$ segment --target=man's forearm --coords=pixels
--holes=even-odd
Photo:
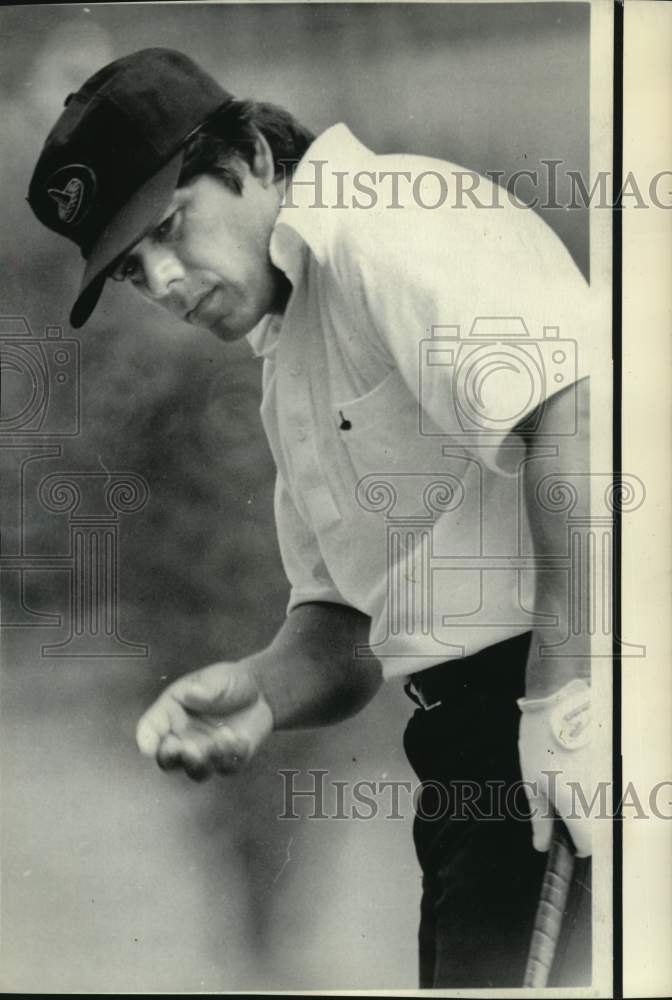
[[[375,658],[355,655],[357,647],[367,647],[370,619],[352,608],[335,604],[311,603],[297,607],[290,613],[271,645],[245,661],[257,681],[272,711],[275,729],[307,728],[335,723],[356,713],[375,695],[382,681],[381,665]]]
[[[526,669],[526,697],[531,698],[544,698],[576,678],[590,680],[590,672],[589,642],[587,637],[581,641],[585,648],[585,653],[570,657],[550,656],[542,656],[540,652],[542,647],[548,648],[553,642],[548,631],[544,630],[534,629]],[[538,611],[540,606],[536,605]]]
[[[570,391],[558,393],[546,403],[543,443],[557,443],[558,456],[547,459],[532,459],[527,463],[524,488],[535,553],[541,564],[546,557],[561,559],[576,556],[569,551],[568,513],[547,508],[536,494],[540,476],[551,473],[560,482],[569,483],[574,495],[571,516],[575,520],[588,519],[590,511],[589,382],[585,378]],[[569,572],[557,566],[537,570],[535,611],[555,621],[557,625],[546,625],[533,631],[526,677],[526,695],[531,698],[544,698],[577,677],[590,678],[590,637],[588,632],[590,594],[586,572]],[[564,644],[571,633],[573,656],[553,655],[552,647]],[[576,434],[567,433],[576,419]],[[542,646],[546,649],[547,656],[541,656]]]

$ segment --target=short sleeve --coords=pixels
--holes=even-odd
[[[321,555],[316,537],[299,513],[282,476],[278,473],[275,486],[274,509],[279,545],[283,566],[291,588],[287,613],[300,604],[317,601],[343,604],[347,603],[332,580]]]
[[[459,438],[461,444],[477,452],[486,465],[503,472],[501,445],[510,433],[521,425],[543,433],[544,402],[590,374],[601,343],[608,343],[608,333],[595,323],[597,312],[588,284],[560,239],[534,211],[501,202],[500,208],[468,206],[431,211],[412,204],[396,211],[382,209],[367,213],[344,213],[340,239],[334,240],[334,266],[343,281],[356,291],[365,322],[420,403],[420,411],[443,433]]]

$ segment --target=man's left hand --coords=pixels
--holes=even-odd
[[[546,852],[550,846],[555,812],[563,819],[574,842],[578,857],[590,856],[592,849],[592,817],[581,814],[582,802],[592,803],[591,778],[591,718],[590,687],[585,681],[576,678],[548,697],[535,699],[521,698],[518,703],[522,713],[519,732],[520,765],[530,808],[533,827],[533,845],[537,851]]]

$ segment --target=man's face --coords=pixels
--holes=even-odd
[[[222,340],[233,342],[248,333],[279,300],[286,278],[272,265],[269,255],[269,240],[280,202],[280,195],[273,181],[272,163],[257,159],[252,169],[243,163],[243,189],[240,195],[214,176],[202,175],[175,192],[158,225],[127,254],[115,271],[114,278],[128,280],[148,299],[162,306],[181,319],[197,327],[208,329]]]

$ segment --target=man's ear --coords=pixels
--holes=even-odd
[[[270,187],[273,183],[275,179],[275,166],[273,154],[265,137],[258,131],[255,143],[255,152],[251,172],[264,187]]]

